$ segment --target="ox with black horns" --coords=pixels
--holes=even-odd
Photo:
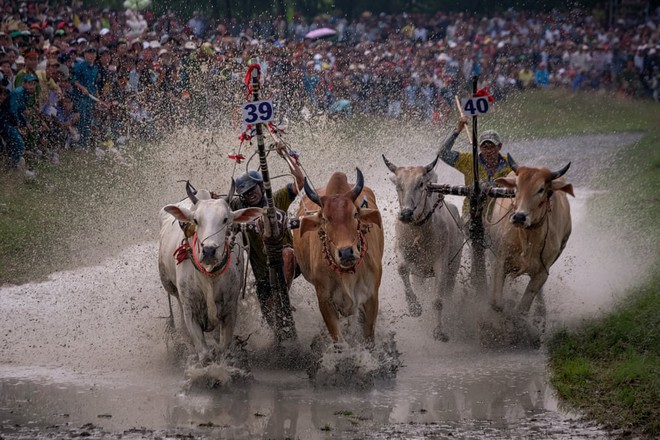
[[[200,362],[205,363],[211,359],[211,354],[203,333],[216,330],[215,337],[222,351],[227,349],[232,341],[236,320],[238,300],[242,286],[244,267],[242,250],[235,244],[236,236],[232,225],[252,221],[261,215],[261,209],[249,208],[232,212],[229,206],[234,190],[233,180],[228,198],[213,199],[208,191],[195,191],[190,184],[186,184],[188,198],[176,204],[167,205],[160,210],[159,270],[161,281],[168,294],[177,298],[184,323],[195,347]],[[170,301],[170,318],[172,318],[172,310]]]
[[[442,341],[449,340],[442,328],[441,312],[443,307],[442,300],[453,290],[457,273],[460,266],[462,247],[462,222],[457,207],[447,202],[441,194],[428,192],[428,184],[436,181],[436,175],[434,171],[438,158],[425,166],[396,167],[383,155],[383,159],[389,170],[393,173],[392,180],[396,187],[400,209],[395,227],[396,235],[396,247],[399,260],[398,270],[404,284],[407,303],[411,316],[421,316],[422,309],[412,288],[410,274],[424,278],[435,277],[435,305],[438,312],[438,323],[433,333],[435,338]]]
[[[298,215],[301,219],[300,228],[294,230],[293,237],[295,254],[303,276],[315,287],[320,310],[332,340],[336,343],[344,342],[337,315],[350,316],[358,312],[361,314],[363,335],[368,343],[373,343],[375,326],[378,312],[378,293],[381,281],[384,240],[381,217],[373,191],[364,185],[364,179],[361,171],[357,168],[357,183],[353,186],[349,185],[346,175],[338,172],[333,174],[325,187],[315,191],[305,179],[304,187],[307,197],[302,200]],[[316,213],[306,215],[310,210]]]
[[[503,287],[507,274],[515,278],[526,273],[530,279],[517,310],[524,315],[528,312],[536,295],[541,293],[543,287],[548,278],[550,268],[560,256],[569,238],[572,229],[570,207],[566,193],[574,196],[572,185],[561,178],[570,168],[570,162],[560,170],[554,171],[544,168],[518,166],[509,154],[508,160],[513,172],[506,177],[495,179],[498,185],[515,189],[515,197],[511,199],[498,199],[492,215],[493,224],[489,227],[495,253],[492,277],[492,295],[491,304],[495,310],[502,310]],[[541,312],[545,313],[543,298],[541,296]]]

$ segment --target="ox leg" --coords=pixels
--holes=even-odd
[[[344,339],[339,326],[339,322],[336,309],[334,305],[331,301],[327,300],[319,301],[319,308],[327,328],[334,343],[343,343]]]
[[[204,295],[206,303],[208,320],[207,331],[211,331],[219,324],[218,311],[215,300],[214,293],[213,289],[211,284],[210,284],[204,288]]]
[[[458,248],[449,253],[446,257],[448,262],[447,278],[446,283],[446,287],[448,292],[453,292],[454,290],[457,276],[460,269],[461,257],[462,255],[461,248]],[[453,260],[449,261],[450,258],[453,258]]]
[[[491,308],[497,312],[502,312],[503,290],[506,274],[503,262],[495,262],[493,272],[492,281],[491,283],[493,291],[492,292],[491,304]]]
[[[361,308],[362,308],[364,319],[362,323],[363,329],[363,335],[366,341],[367,345],[373,346],[374,342],[375,334],[375,327],[378,311],[378,302],[377,293],[378,289],[376,289],[376,294],[363,303]]]
[[[418,317],[421,316],[422,310],[421,306],[412,288],[410,277],[410,272],[407,263],[401,263],[398,267],[398,271],[404,285],[405,293],[410,315],[414,317]]]
[[[518,312],[525,314],[527,314],[535,297],[540,291],[547,280],[549,275],[545,270],[541,272],[536,274],[532,277],[518,306]]]
[[[443,301],[447,296],[449,280],[449,268],[447,265],[447,259],[443,258],[434,268],[434,273],[436,274],[434,282],[436,297],[435,304],[435,308],[437,312],[437,317],[438,321],[433,333],[434,339],[444,342],[448,342],[449,338],[443,329],[442,319]]]
[[[208,362],[210,355],[201,326],[194,319],[191,306],[187,301],[183,301],[183,308],[182,306],[184,322],[191,338],[195,349],[197,352],[200,363],[204,364]]]

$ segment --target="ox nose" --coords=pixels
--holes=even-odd
[[[355,257],[354,251],[352,246],[348,247],[344,248],[338,249],[338,253],[341,264],[350,264],[354,261]]]
[[[413,215],[413,210],[409,208],[408,208],[401,210],[399,214],[399,220],[405,223],[412,221]]]
[[[515,224],[524,224],[526,220],[526,215],[525,213],[517,212],[512,216],[512,223]]]
[[[202,251],[202,261],[207,262],[211,262],[214,260],[217,247],[213,246],[203,246]]]

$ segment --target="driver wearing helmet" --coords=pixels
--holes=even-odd
[[[258,231],[250,230],[244,232],[249,242],[250,248],[249,259],[256,282],[257,295],[263,315],[271,328],[275,329],[275,299],[272,294],[269,279],[269,273],[266,254],[262,236]],[[236,181],[236,193],[240,196],[232,201],[231,206],[233,210],[251,207],[266,207],[266,201],[263,184],[263,177],[258,171],[252,170],[240,175]],[[298,189],[303,187],[303,174],[294,159],[287,160],[291,173],[296,181],[296,185],[289,183],[284,187],[273,192],[273,201],[276,208],[286,212],[298,193]],[[292,238],[287,228],[284,235],[283,249],[284,273],[288,286],[293,279],[296,265],[292,245]],[[283,144],[279,143],[275,145],[278,153],[281,157],[289,156]]]

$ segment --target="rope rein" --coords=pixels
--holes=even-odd
[[[176,265],[180,264],[187,259],[190,259],[195,269],[206,276],[215,277],[223,275],[229,268],[231,261],[231,253],[235,245],[236,235],[230,233],[229,229],[228,229],[225,236],[223,258],[214,268],[208,271],[203,267],[199,261],[197,250],[197,242],[198,244],[197,232],[193,236],[193,242],[191,247],[187,237],[183,239],[181,245],[174,251],[173,256],[176,260]],[[231,234],[231,239],[228,244],[227,240]]]
[[[367,226],[362,226],[358,221],[357,233],[358,231],[358,248],[360,251],[360,259],[356,264],[349,268],[345,268],[336,263],[330,251],[328,243],[329,242],[326,231],[322,228],[319,227],[318,234],[323,246],[323,251],[324,259],[329,268],[340,274],[354,274],[362,263],[367,252],[368,248],[364,233],[368,231],[369,227]]]
[[[409,223],[413,226],[420,226],[426,223],[431,217],[437,208],[444,200],[444,196],[440,194],[437,201],[435,203],[430,211],[422,218]],[[427,191],[427,196],[425,199],[425,205],[428,198],[428,193]]]

